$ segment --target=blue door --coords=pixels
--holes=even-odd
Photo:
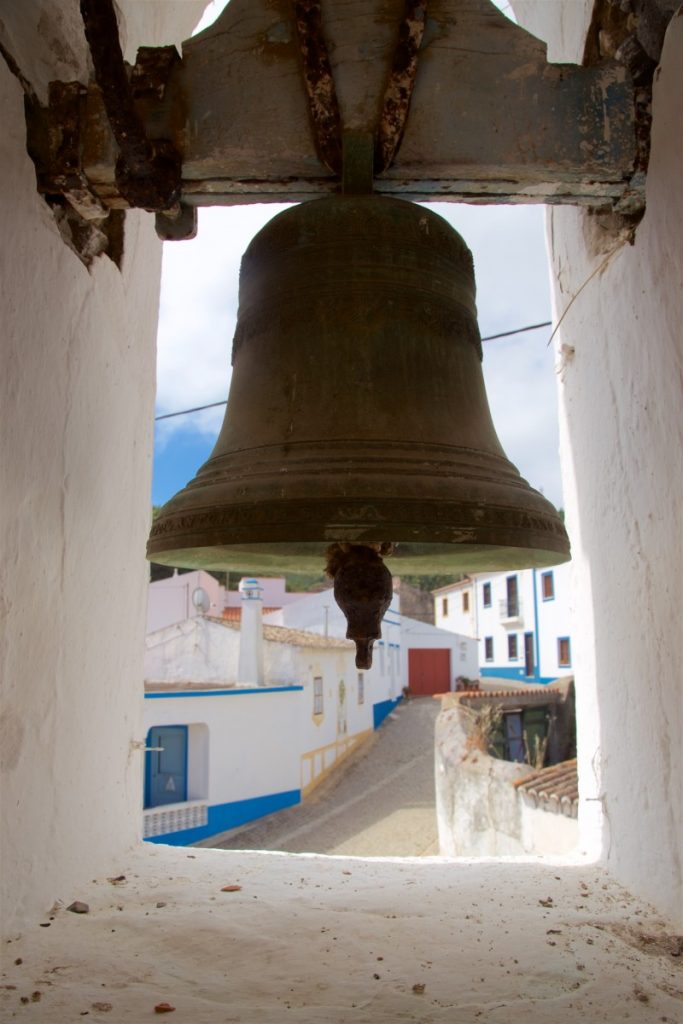
[[[187,745],[188,729],[185,725],[152,727],[148,732],[147,743],[149,750],[146,755],[145,786],[145,807],[150,807],[187,801]]]
[[[504,721],[506,745],[506,759],[515,762],[524,763],[526,759],[522,720],[522,716],[521,712],[509,712],[504,714]]]

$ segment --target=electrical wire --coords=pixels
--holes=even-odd
[[[159,421],[190,414],[201,411],[226,405],[228,399],[187,409],[155,416],[155,421]],[[482,342],[486,341],[490,341],[546,327],[551,326],[552,321],[547,321],[488,336],[481,338]]]

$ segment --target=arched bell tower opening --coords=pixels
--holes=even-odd
[[[599,997],[613,1017],[627,983],[595,920],[634,957],[638,991],[630,991],[635,1011],[649,1003],[672,1020],[670,921],[681,923],[680,678],[681,534],[675,513],[680,501],[681,226],[681,116],[683,20],[659,1],[648,6],[669,22],[654,81],[652,148],[646,183],[647,209],[635,232],[617,241],[613,219],[568,207],[552,211],[549,230],[561,351],[561,411],[565,498],[578,584],[576,671],[586,685],[578,694],[583,826],[597,860],[589,866],[435,864],[418,883],[403,865],[341,865],[333,883],[321,864],[145,850],[138,849],[143,736],[138,711],[144,619],[145,569],[141,559],[148,523],[156,323],[160,251],[149,214],[127,211],[120,260],[100,255],[84,260],[83,239],[101,245],[95,217],[79,235],[50,178],[51,209],[36,189],[34,165],[27,154],[24,97],[32,91],[45,106],[49,81],[90,81],[77,5],[58,10],[46,0],[37,12],[3,18],[1,83],[9,120],[3,138],[3,322],[6,347],[3,514],[3,895],[11,972],[21,972],[31,942],[42,967],[56,967],[48,941],[61,930],[60,957],[71,942],[74,961],[103,970],[106,956],[84,941],[85,925],[106,921],[110,942],[146,955],[149,922],[170,910],[162,944],[169,963],[184,964],[180,925],[199,913],[214,946],[192,946],[211,981],[207,1020],[227,991],[245,1021],[286,1004],[266,983],[274,978],[302,1021],[312,1006],[346,1005],[349,1020],[361,1003],[392,1015],[432,995],[443,1005],[489,1007],[494,1002],[555,999],[560,988],[568,1019]],[[514,6],[531,30],[551,41],[551,59],[579,60],[590,28],[587,5],[518,3]],[[186,37],[201,6],[120,3],[130,45]],[[3,995],[35,1001],[35,1015],[88,1009],[103,997],[72,982],[48,986],[25,976]],[[93,181],[67,175],[66,190],[111,189],[114,160],[87,163]],[[157,959],[147,961],[149,989],[145,1012],[176,997]],[[430,939],[438,924],[443,950],[458,949],[463,959],[456,994],[452,958],[438,955],[438,971],[429,976]],[[212,974],[217,936],[249,976]],[[351,903],[360,912],[359,931],[371,920],[380,926],[363,945],[342,925]],[[614,111],[629,75],[621,67],[606,93],[605,116]],[[49,908],[87,895],[90,919]],[[355,988],[348,975],[360,976],[359,950],[377,965]],[[125,1003],[135,1012],[133,965],[125,967]],[[301,981],[312,974],[320,985],[302,1006]],[[387,946],[402,950],[387,986]],[[293,922],[306,907],[302,928],[291,960]],[[657,960],[640,955],[648,935],[656,937]],[[142,905],[162,876],[178,880]],[[332,949],[341,943],[348,955],[346,976]],[[92,113],[86,94],[76,89],[76,106]],[[558,967],[551,941],[567,955]],[[425,958],[413,978],[416,949]],[[63,242],[65,217],[72,245]],[[270,972],[260,962],[265,944]]]

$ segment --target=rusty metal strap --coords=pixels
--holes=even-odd
[[[342,174],[342,122],[328,49],[323,30],[320,0],[293,0],[293,8],[311,119],[317,152],[322,162],[336,175]],[[417,71],[418,54],[422,40],[426,18],[427,0],[406,0],[404,16],[399,27],[398,40],[384,97],[375,143],[374,172],[380,174],[392,164],[404,133]]]
[[[399,28],[399,37],[385,94],[376,142],[375,159],[375,173],[381,173],[390,167],[398,150],[405,128],[417,72],[418,54],[422,41],[426,18],[427,0],[406,0],[404,16]]]
[[[328,50],[323,32],[320,0],[294,0],[293,7],[304,78],[317,152],[322,162],[334,173],[340,175],[342,166],[341,118]]]
[[[168,211],[176,206],[181,192],[181,158],[169,142],[162,140],[153,142],[148,139],[141,121],[136,112],[119,38],[118,24],[112,0],[80,0],[80,8],[86,36],[93,62],[97,84],[100,88],[111,129],[120,150],[120,155],[116,168],[116,179],[119,190],[131,206],[154,210]]]

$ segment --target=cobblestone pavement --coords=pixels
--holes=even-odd
[[[434,784],[434,725],[441,704],[429,697],[402,702],[367,743],[300,805],[277,813],[225,836],[221,842],[210,844],[222,849],[267,850],[360,856],[438,856]]]

